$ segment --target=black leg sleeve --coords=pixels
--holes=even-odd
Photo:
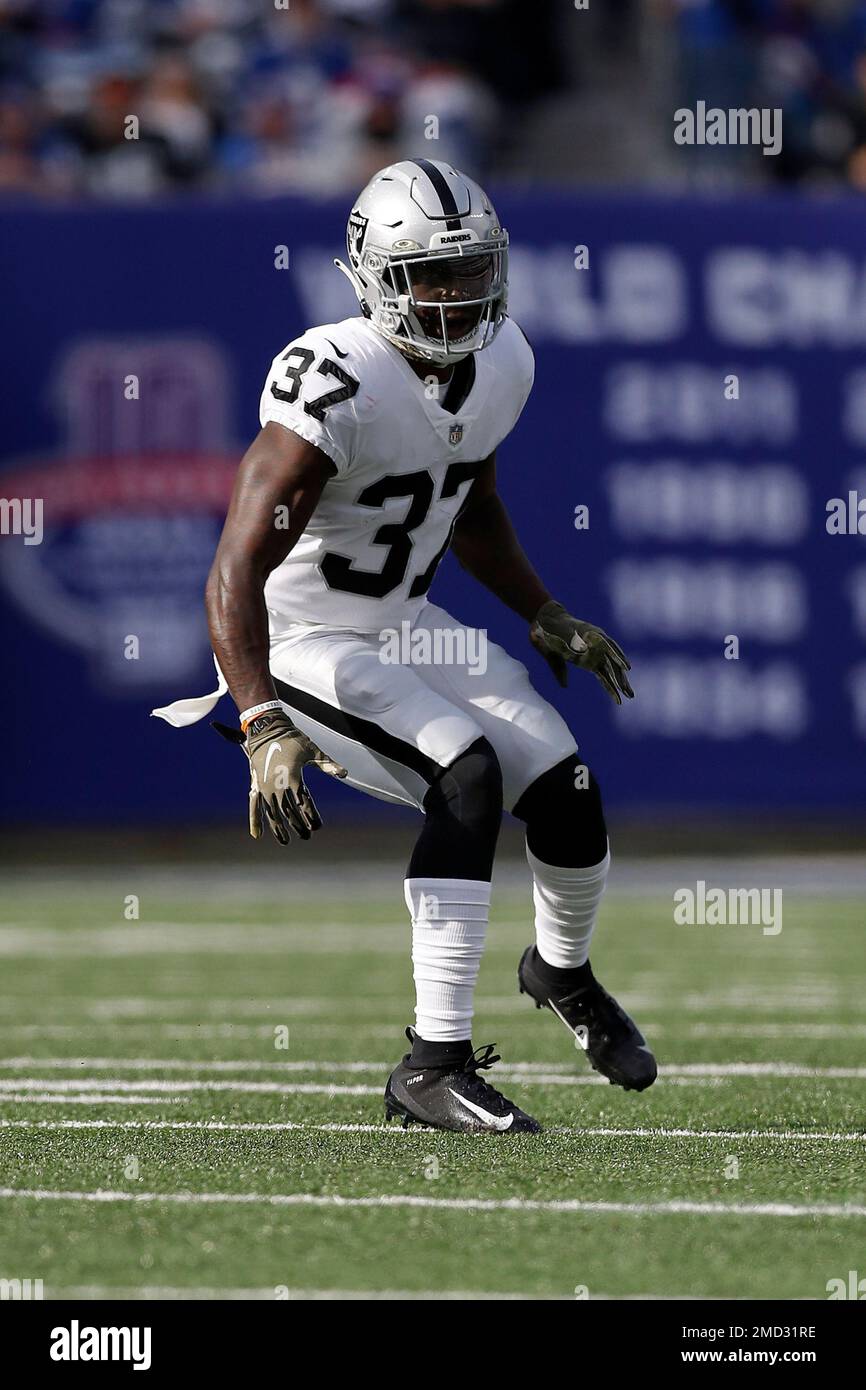
[[[502,774],[494,749],[486,738],[479,738],[433,782],[424,800],[425,822],[412,854],[407,873],[410,878],[431,877],[483,880],[490,880],[503,807]]]
[[[514,816],[526,823],[526,843],[533,855],[544,863],[565,868],[589,867],[603,861],[607,848],[607,834],[598,782],[575,753],[542,775],[523,793],[514,809]],[[584,769],[578,780],[578,769]]]

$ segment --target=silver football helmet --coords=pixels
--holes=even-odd
[[[357,198],[347,223],[347,265],[337,259],[334,264],[350,279],[364,312],[378,331],[406,355],[442,366],[453,364],[490,344],[504,321],[507,301],[508,235],[501,227],[490,200],[478,184],[446,163],[421,158],[396,162],[377,173]]]

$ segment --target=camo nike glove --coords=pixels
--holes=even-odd
[[[324,753],[279,710],[269,710],[256,718],[248,725],[245,739],[241,731],[215,722],[214,727],[225,737],[242,745],[250,761],[251,783],[249,797],[249,830],[254,838],[260,838],[265,821],[280,844],[289,844],[292,832],[305,841],[322,826],[322,822],[312,797],[304,782],[303,772],[305,765],[314,764],[326,773],[341,779],[347,777],[347,771]]]
[[[546,659],[558,681],[564,687],[567,683],[567,664],[574,664],[593,673],[618,704],[622,704],[622,695],[633,699],[634,693],[626,675],[630,664],[618,644],[595,625],[575,618],[558,602],[551,600],[544,604],[538,612],[530,627],[530,640]]]

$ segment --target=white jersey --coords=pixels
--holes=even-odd
[[[448,547],[455,519],[481,466],[514,427],[528,396],[534,376],[533,354],[518,325],[508,318],[490,346],[470,356],[475,378],[456,414],[446,410],[435,390],[418,377],[404,357],[362,317],[308,330],[273,359],[259,405],[261,424],[276,421],[319,448],[332,460],[337,472],[327,483],[308,526],[284,561],[270,574],[264,590],[273,638],[295,623],[309,623],[373,633],[415,618],[422,609],[437,566]]]

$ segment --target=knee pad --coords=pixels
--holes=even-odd
[[[477,833],[488,833],[492,830],[498,831],[503,807],[502,772],[494,749],[486,738],[480,737],[445,770],[431,786],[424,801],[424,810],[429,817],[445,816],[458,822],[464,829]]]
[[[431,783],[424,801],[425,824],[408,869],[410,878],[428,876],[484,880],[490,878],[503,807],[502,773],[495,751],[487,739],[481,736]]]
[[[549,865],[572,868],[588,867],[600,863],[607,853],[607,832],[603,811],[600,789],[594,776],[577,755],[571,755],[540,776],[523,794],[514,808],[514,816],[525,822],[527,846],[536,858]]]

